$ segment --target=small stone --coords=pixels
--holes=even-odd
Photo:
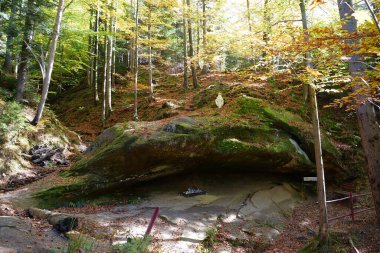
[[[224,100],[221,94],[222,93],[219,93],[217,98],[216,98],[215,102],[218,108],[221,109],[224,105]]]
[[[171,101],[168,101],[164,103],[162,107],[163,108],[178,109],[180,106]]]

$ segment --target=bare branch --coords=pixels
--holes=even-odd
[[[72,0],[64,7],[63,12],[75,1],[73,0]]]
[[[290,19],[292,20],[281,20],[276,22],[270,25],[273,26],[274,26],[280,23],[295,22],[302,22],[302,20],[300,19],[295,19],[297,20]]]
[[[43,60],[42,56],[40,60],[39,58],[27,42],[24,39],[24,43],[28,46],[27,47],[34,57],[38,64],[40,68],[40,70],[44,79],[45,76],[45,69],[44,58]]]
[[[379,22],[376,15],[375,14],[368,0],[364,0],[364,1],[367,6],[368,10],[369,10],[371,15],[378,30],[380,33],[380,29]]]

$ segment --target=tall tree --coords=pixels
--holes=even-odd
[[[94,102],[97,103],[99,102],[98,85],[98,81],[99,55],[99,35],[100,15],[100,9],[99,2],[97,2],[96,7],[95,22],[94,27],[94,31],[96,34],[94,40],[95,38],[94,45],[94,52],[92,69],[93,71],[93,75]]]
[[[270,37],[271,29],[271,21],[269,5],[269,0],[264,0],[264,10],[263,14],[264,24],[263,40],[266,46],[267,45],[268,45]],[[263,53],[263,57],[265,57],[267,55],[265,50]]]
[[[112,23],[113,43],[112,58],[112,70],[111,76],[112,78],[111,83],[112,87],[115,87],[116,81],[116,61],[117,43],[117,8],[118,10],[117,0],[115,6],[115,1],[113,0],[112,4],[113,8]]]
[[[94,74],[93,70],[94,54],[94,38],[93,34],[89,34],[88,39],[88,47],[89,61],[87,73],[88,85],[90,89],[92,88],[94,79],[93,73]],[[89,28],[91,31],[94,30],[94,24],[93,20],[94,14],[94,7],[91,3],[90,7],[90,11]]]
[[[368,99],[359,93],[357,100],[361,102],[357,105],[356,110],[361,138],[362,145],[366,156],[368,177],[371,188],[375,206],[378,222],[380,225],[380,140],[380,128],[373,105],[368,100]],[[354,6],[352,0],[337,0],[340,17],[343,22],[342,29],[350,33],[357,33],[357,21],[354,16]],[[362,56],[359,54],[354,54],[349,56],[349,61],[348,63],[350,75],[352,76],[353,83],[352,88],[354,92],[358,92],[364,84],[362,78],[364,75],[364,67],[362,61]],[[346,45],[354,46],[358,44],[357,38],[353,37],[353,38],[345,40]]]
[[[251,0],[246,0],[247,10],[247,16],[248,22],[249,32],[252,33],[252,30],[251,17],[250,1]]]
[[[37,125],[42,116],[47,97],[49,89],[54,63],[55,55],[61,27],[63,13],[65,8],[64,5],[65,0],[59,0],[54,28],[51,37],[51,41],[48,60],[45,71],[45,75],[43,81],[42,93],[35,117],[31,123],[34,125]]]
[[[113,31],[113,26],[114,18],[113,16],[115,12],[114,9],[114,2],[115,1],[111,0],[110,12],[108,16],[109,19],[108,24],[108,28],[109,34],[107,37],[108,42],[107,59],[107,69],[106,67],[107,75],[107,94],[108,114],[110,115],[112,111],[112,73],[113,65],[112,67],[113,59],[113,46],[114,41],[113,36],[114,36]]]
[[[108,72],[108,68],[107,70],[108,64],[108,53],[109,47],[108,43],[109,41],[107,37],[107,34],[105,34],[104,37],[104,60],[103,67],[104,65],[103,72],[103,101],[102,120],[103,128],[105,127],[105,123],[107,115],[107,92]],[[107,14],[107,10],[106,12],[106,16],[104,20],[104,32],[107,33],[108,29],[107,21],[108,23]]]
[[[204,63],[203,64],[202,73],[205,74],[209,72],[209,65],[207,55],[207,25],[206,6],[206,0],[202,0],[202,24],[202,35],[203,53],[203,59]]]
[[[11,10],[10,17],[8,23],[8,25],[6,31],[7,37],[6,44],[6,48],[5,59],[3,67],[4,71],[9,72],[7,73],[12,73],[13,69],[12,60],[14,44],[14,38],[16,37],[17,33],[17,25],[15,24],[18,6],[19,4],[19,0],[12,0],[11,5]]]
[[[186,7],[186,0],[183,0],[182,4],[183,10],[183,48],[184,54],[183,52],[184,57],[183,62],[184,60],[184,76],[183,85],[184,89],[188,89],[189,88],[188,83],[188,62],[187,55],[188,57],[187,41],[187,26]]]
[[[26,82],[29,58],[30,58],[29,50],[28,48],[32,41],[33,37],[33,31],[34,17],[36,8],[34,0],[28,0],[27,2],[24,29],[23,39],[20,58],[20,62],[19,69],[17,75],[17,84],[16,101],[22,101],[24,93]]]
[[[147,4],[148,10],[148,55],[149,73],[149,80],[148,80],[150,88],[150,97],[153,98],[154,90],[153,77],[153,73],[152,54],[152,5],[149,1]]]
[[[197,76],[196,67],[196,63],[194,57],[194,46],[193,41],[192,22],[192,18],[190,17],[191,11],[191,5],[190,0],[187,0],[188,14],[189,14],[188,23],[188,27],[189,45],[189,50],[190,64],[192,75],[192,79],[194,88],[198,88],[199,86]]]
[[[139,0],[136,0],[135,15],[135,31],[134,50],[135,54],[134,65],[134,116],[133,116],[136,121],[138,118],[138,63],[139,59],[138,50],[139,27]]]

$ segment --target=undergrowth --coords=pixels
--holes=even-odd
[[[150,237],[145,238],[135,237],[128,238],[126,243],[110,246],[109,247],[101,246],[101,242],[93,238],[83,234],[81,234],[74,239],[70,239],[69,242],[68,247],[59,253],[76,253],[80,252],[83,253],[102,252],[125,253],[146,253],[150,252],[149,247],[153,239]],[[58,253],[58,251],[53,251],[54,253]]]
[[[327,239],[326,243],[321,243],[321,241],[319,237],[318,236],[311,239],[309,243],[308,243],[306,247],[300,250],[300,253],[347,253],[351,252],[348,246],[347,245],[348,240],[344,235],[333,233],[329,233]]]
[[[12,102],[6,102],[3,108],[0,108],[0,144],[4,143],[6,139],[13,136],[17,136],[18,133],[22,130],[26,128],[28,124],[27,123],[23,111],[22,113],[23,107],[24,106],[14,101],[10,101]]]

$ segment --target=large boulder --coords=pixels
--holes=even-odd
[[[252,126],[233,125],[229,126],[211,126],[202,120],[197,120],[187,117],[175,119],[165,124],[141,122],[130,122],[126,124],[118,124],[102,133],[82,159],[74,165],[69,174],[76,175],[91,174],[96,177],[114,181],[126,181],[141,178],[150,178],[164,174],[185,170],[209,169],[220,170],[226,169],[231,170],[261,171],[272,172],[285,172],[310,171],[313,166],[306,154],[301,151],[296,141],[287,133],[277,129],[268,129]]]
[[[314,175],[313,152],[312,148],[311,125],[302,120],[302,118],[287,111],[277,111],[261,100],[248,97],[241,97],[236,103],[236,113],[226,116],[221,115],[184,117],[175,118],[170,121],[166,120],[151,122],[129,122],[116,125],[104,131],[88,149],[84,155],[65,175],[80,178],[80,181],[70,186],[65,186],[44,192],[39,196],[54,195],[60,197],[86,194],[112,189],[183,171],[195,172],[199,170],[213,170],[219,173],[225,171],[261,172],[280,173],[291,173],[299,175]],[[323,148],[326,156],[330,162],[325,163],[327,171],[335,172],[341,169],[337,162],[339,153],[327,138],[324,138]],[[245,115],[253,115],[255,121],[249,121],[244,118]],[[71,195],[61,193],[69,191]]]
[[[53,230],[49,229],[45,229],[41,230],[32,225],[31,221],[27,219],[18,217],[10,216],[0,216],[0,252],[4,253],[21,252],[37,252],[42,253],[57,252],[61,252],[66,245],[67,244],[65,239],[57,235]]]

